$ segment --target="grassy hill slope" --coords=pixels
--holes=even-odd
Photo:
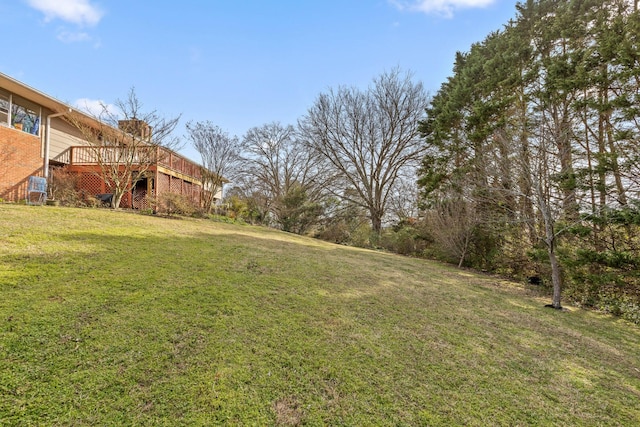
[[[543,308],[544,303],[515,285],[427,261],[339,246],[266,229],[187,219],[175,220],[100,210],[0,205],[0,425],[477,425],[640,425],[640,329],[625,322],[575,309],[565,313]]]

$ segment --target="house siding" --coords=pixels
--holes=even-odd
[[[0,126],[0,198],[12,201],[17,201],[26,197],[27,182],[29,176],[42,176],[43,159],[41,154],[42,152],[42,141],[40,137],[19,130],[4,126]]]
[[[49,151],[51,160],[65,162],[68,160],[65,157],[69,148],[75,146],[87,145],[87,142],[83,139],[79,130],[60,118],[52,118],[51,123],[50,149]]]

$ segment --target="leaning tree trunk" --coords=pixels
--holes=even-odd
[[[547,242],[548,254],[551,266],[552,272],[552,277],[553,291],[552,302],[551,306],[556,309],[562,309],[561,300],[562,284],[561,280],[560,269],[555,252],[555,239],[551,242]]]
[[[557,244],[557,239],[555,233],[554,226],[555,222],[549,205],[544,197],[540,183],[536,183],[536,188],[538,203],[543,219],[545,230],[545,240],[552,272],[553,296],[551,306],[556,309],[562,309],[561,300],[562,284],[559,264],[556,255],[555,251]]]
[[[468,249],[470,241],[470,240],[467,234],[465,233],[462,249],[459,260],[458,264],[458,268],[462,268]]]

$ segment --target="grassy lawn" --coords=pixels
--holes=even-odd
[[[563,312],[542,308],[546,302],[518,285],[422,260],[339,246],[266,229],[188,219],[167,219],[101,210],[0,205],[0,425],[302,425],[397,426],[640,425],[640,329],[622,321],[576,309]]]

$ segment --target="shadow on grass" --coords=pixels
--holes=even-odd
[[[0,256],[0,288],[15,293],[26,290],[42,297],[59,298],[69,294],[80,295],[87,299],[116,295],[120,292],[151,294],[172,289],[189,289],[194,292],[200,287],[216,286],[226,289],[249,287],[257,291],[257,298],[263,297],[266,290],[285,292],[311,298],[324,295],[351,300],[389,293],[390,289],[400,285],[394,282],[397,278],[393,270],[376,268],[376,260],[385,255],[326,244],[317,245],[297,236],[275,235],[278,239],[226,231],[207,233],[198,232],[189,234],[163,233],[118,234],[118,230],[110,229],[104,232],[94,230],[80,231],[57,231],[49,235],[47,240],[40,245],[16,248]],[[411,281],[404,278],[403,286]]]

